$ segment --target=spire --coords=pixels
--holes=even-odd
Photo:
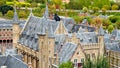
[[[14,7],[14,12],[13,23],[19,23],[18,15],[16,11],[16,7]]]
[[[46,7],[43,17],[48,19],[49,17],[49,12],[47,3],[46,2]]]
[[[33,16],[32,9],[31,7],[30,9],[30,15],[28,16]]]
[[[104,33],[104,29],[102,27],[102,23],[98,32],[98,35],[102,35],[103,37]]]

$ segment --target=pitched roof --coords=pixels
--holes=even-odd
[[[77,45],[69,42],[68,42],[64,44],[60,51],[58,55],[60,59],[60,63],[65,62],[67,62],[69,59],[70,61],[70,59],[75,51],[77,47]]]
[[[27,64],[25,64],[21,59],[23,58],[19,58],[22,56],[18,55],[12,55],[14,56],[10,55],[6,56],[0,55],[0,66],[4,66],[4,65],[8,67],[6,68],[27,68]]]
[[[97,40],[97,36],[95,32],[80,32],[82,33],[77,33],[77,36],[80,40],[81,44],[84,43],[97,43],[98,41]]]
[[[105,45],[106,49],[115,51],[119,51],[120,53],[120,42],[114,42],[110,43],[105,43]]]

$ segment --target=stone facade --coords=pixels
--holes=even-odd
[[[104,41],[104,35],[102,35],[102,30],[99,30],[98,34],[94,34],[96,35],[96,40],[94,41],[99,40],[96,42],[92,41],[95,39],[86,39],[90,42],[88,43],[83,43],[84,39],[82,40],[81,41],[77,34],[78,33],[69,33],[68,30],[69,30],[61,19],[60,23],[53,20],[49,20],[47,16],[49,16],[48,13],[48,11],[45,11],[45,14],[43,18],[40,18],[33,16],[32,12],[31,12],[28,20],[27,20],[25,25],[23,29],[20,29],[19,23],[16,21],[14,22],[13,27],[13,47],[17,49],[18,53],[23,55],[23,61],[28,64],[28,66],[32,67],[33,68],[54,68],[56,64],[57,65],[58,65],[69,60],[73,62],[75,65],[75,67],[78,66],[80,67],[82,63],[85,59],[86,56],[90,56],[94,58],[98,56],[100,56],[104,54],[104,44],[103,39]],[[58,23],[56,28],[54,30],[54,27],[50,24],[53,23],[55,24]],[[32,33],[34,33],[35,37],[32,36]],[[62,40],[58,40],[56,39],[61,39],[59,38],[63,38]],[[38,46],[34,45],[38,43]],[[34,40],[32,40],[30,41],[29,38]],[[30,19],[35,19],[35,21]],[[50,26],[45,26],[46,24]],[[47,10],[48,10],[47,6],[46,9]],[[25,42],[27,39],[27,43]],[[31,43],[36,42],[33,44]],[[69,23],[70,25],[72,24],[70,23]],[[34,29],[33,30],[33,31],[30,30]],[[34,23],[33,25],[31,24]],[[59,45],[56,44],[58,43]],[[38,28],[38,32],[37,30]],[[41,21],[38,21],[39,20]],[[47,28],[49,29],[46,29]],[[32,44],[29,44],[30,43]]]

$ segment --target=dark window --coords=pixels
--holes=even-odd
[[[81,62],[83,63],[84,62],[84,58],[81,58]]]
[[[79,52],[77,52],[77,55],[79,55]]]
[[[95,58],[95,53],[92,53],[92,58]]]

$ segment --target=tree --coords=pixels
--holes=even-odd
[[[95,59],[91,59],[90,57],[86,57],[86,58],[83,64],[83,68],[109,68],[109,59],[108,58],[103,56],[104,57],[98,57]]]
[[[62,5],[62,0],[52,0],[52,2],[56,5],[56,9],[60,9]]]
[[[117,28],[120,29],[120,21],[119,19],[116,23]]]
[[[108,32],[111,33],[114,29],[113,25],[109,25],[108,28]]]
[[[73,68],[73,63],[69,61],[68,62],[60,64],[59,67],[60,68]]]
[[[88,12],[87,6],[86,8],[85,6],[82,10],[84,11],[84,13]]]
[[[115,5],[112,5],[111,9],[114,10],[118,10],[119,6],[117,4],[113,4]]]
[[[13,7],[7,5],[4,5],[0,6],[0,12],[2,12],[3,17],[9,10],[13,10]]]

